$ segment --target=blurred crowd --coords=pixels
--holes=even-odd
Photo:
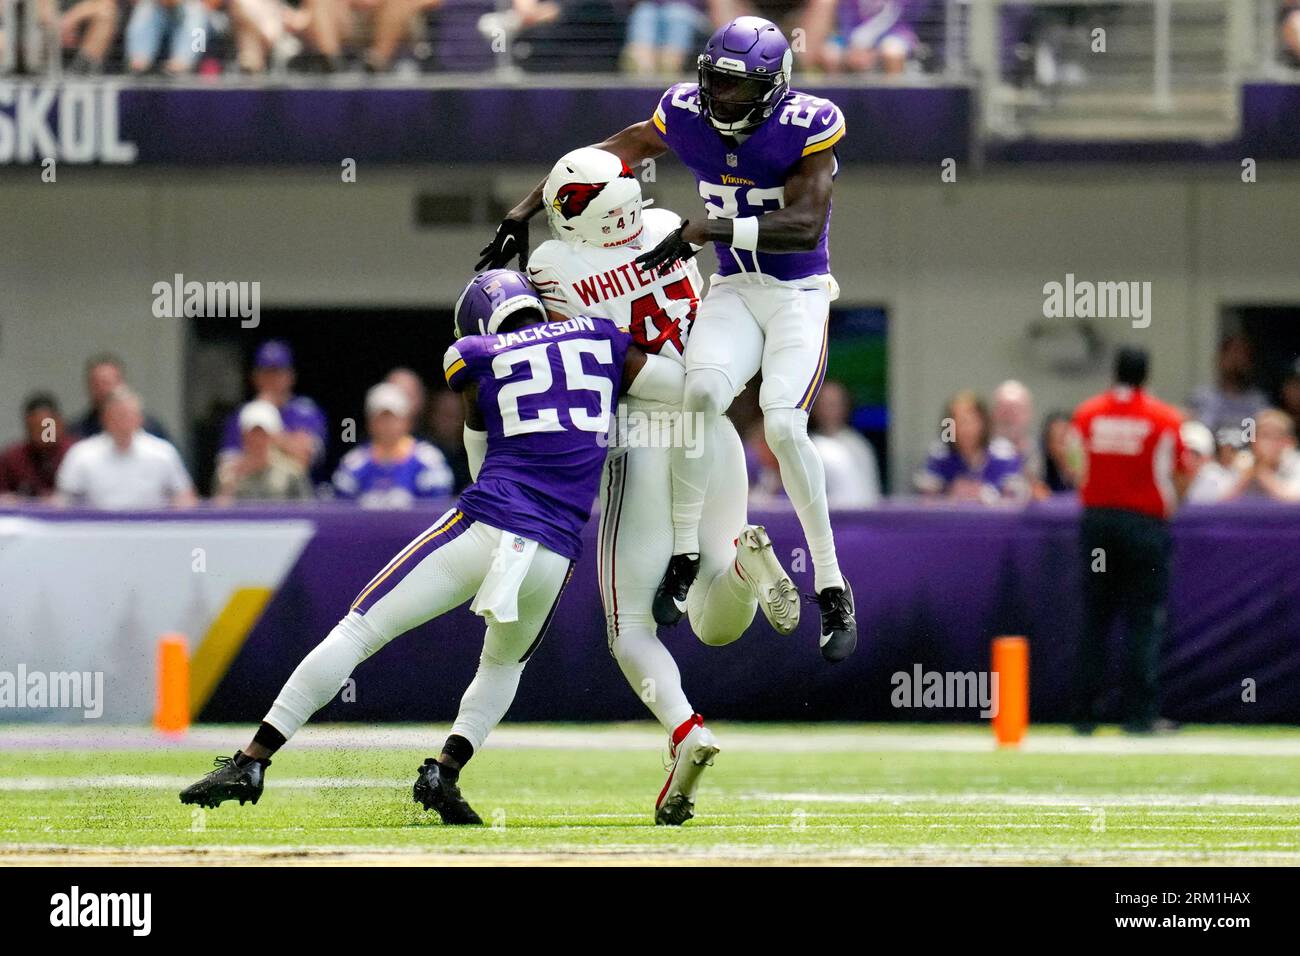
[[[430,397],[417,373],[400,367],[366,391],[361,422],[342,420],[342,440],[351,446],[330,473],[324,471],[331,431],[325,413],[313,399],[297,393],[293,353],[286,343],[271,339],[258,348],[250,375],[250,398],[224,421],[209,497],[214,504],[335,499],[373,508],[407,507],[423,499],[443,499],[468,484],[468,464],[461,439],[463,420],[459,398],[444,389]],[[86,408],[75,420],[66,421],[56,396],[43,391],[29,396],[22,407],[25,438],[0,451],[0,504],[28,498],[103,509],[148,509],[193,506],[200,498],[180,452],[128,382],[123,362],[111,353],[92,356],[85,366]]]
[[[415,69],[488,69],[502,56],[523,70],[679,74],[691,66],[704,38],[718,26],[741,14],[756,13],[803,32],[795,48],[805,67],[818,70],[899,73],[910,66],[921,70],[933,56],[944,21],[944,0],[502,0],[186,0],[16,0],[21,19],[34,16],[49,42],[22,45],[20,67],[34,73],[49,67],[50,50],[58,48],[65,68],[76,74],[124,73],[213,74],[230,70],[252,74],[287,69],[304,72],[389,71],[397,65]],[[21,23],[0,28],[22,30]]]
[[[443,387],[430,391],[415,371],[398,367],[366,391],[359,419],[342,418],[335,427],[317,402],[297,392],[293,352],[285,342],[269,339],[257,349],[249,376],[248,399],[223,420],[209,488],[197,489],[183,457],[128,379],[123,362],[111,353],[92,356],[85,364],[85,407],[68,420],[56,396],[44,391],[28,396],[21,411],[25,437],[0,451],[0,504],[36,500],[106,509],[143,509],[192,506],[203,496],[215,504],[332,499],[372,508],[400,508],[460,492],[471,480],[462,435],[464,421],[459,397]],[[1000,384],[987,398],[970,389],[954,394],[942,410],[938,431],[909,489],[922,496],[999,505],[1076,492],[1082,456],[1067,411],[1052,411],[1039,418],[1031,390],[1014,379]],[[1186,499],[1203,504],[1253,496],[1300,503],[1300,456],[1295,426],[1300,417],[1300,359],[1272,398],[1258,387],[1250,341],[1233,334],[1219,344],[1216,381],[1197,390],[1185,404],[1182,435],[1191,472]],[[826,470],[827,492],[832,508],[871,508],[885,496],[877,448],[853,423],[856,406],[849,387],[828,379],[810,412],[810,430]],[[766,442],[755,389],[745,389],[730,413],[745,443],[752,501],[755,507],[786,507],[779,467]]]
[[[940,434],[931,447],[924,466],[913,478],[914,487],[923,495],[998,504],[1036,499],[1077,491],[1083,454],[1072,428],[1072,415],[1064,411],[1049,412],[1038,424],[1032,393],[1019,381],[1006,381],[997,387],[988,400],[970,389],[951,397],[940,420]],[[1184,422],[1181,431],[1189,474],[1186,501],[1211,504],[1250,496],[1300,503],[1300,454],[1297,450],[1296,422],[1300,420],[1300,358],[1292,365],[1278,391],[1276,407],[1256,383],[1254,355],[1248,338],[1229,334],[1219,345],[1216,381],[1196,391],[1182,408]]]
[[[529,71],[679,75],[690,69],[706,35],[738,14],[754,13],[774,20],[793,38],[799,71],[825,74],[935,72],[945,67],[949,44],[959,53],[965,40],[947,35],[951,27],[965,33],[966,0],[0,0],[0,57],[6,48],[5,32],[26,38],[15,45],[17,62],[0,68],[43,73],[55,58],[73,74],[128,73],[191,74],[371,71],[485,71],[507,64]],[[1002,4],[998,34],[1003,72],[1012,82],[1048,87],[1086,83],[1091,30],[1100,25],[1122,28],[1123,4]],[[1278,55],[1283,63],[1300,68],[1300,0],[1276,0]],[[16,23],[5,23],[5,10],[14,11]]]

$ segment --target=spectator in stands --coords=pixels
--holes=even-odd
[[[1297,359],[1289,369],[1280,387],[1280,409],[1290,416],[1293,421],[1300,421],[1300,359]]]
[[[1022,500],[1027,494],[1021,461],[1014,449],[1005,439],[992,438],[990,416],[984,402],[972,391],[961,391],[949,401],[941,427],[941,438],[932,445],[925,465],[915,478],[916,488],[925,495],[994,503],[1003,500]]]
[[[1277,409],[1269,408],[1258,413],[1255,419],[1254,444],[1250,461],[1238,474],[1234,485],[1228,493],[1228,497],[1264,497],[1283,502],[1300,502],[1300,454],[1296,449],[1295,422],[1285,413]]]
[[[251,378],[255,400],[267,400],[279,410],[284,430],[274,437],[277,448],[309,471],[322,460],[325,452],[327,426],[324,414],[316,403],[308,397],[294,395],[296,376],[292,352],[287,344],[278,340],[268,340],[257,349]],[[243,447],[238,412],[228,415],[223,431],[222,443],[217,462],[217,484],[223,488],[228,482],[224,472]]]
[[[1236,471],[1219,464],[1214,434],[1203,423],[1193,420],[1183,421],[1180,431],[1186,449],[1185,456],[1189,479],[1186,501],[1194,503],[1212,503],[1224,500],[1231,492],[1236,482]]]
[[[1124,728],[1130,732],[1147,733],[1167,728],[1159,719],[1157,676],[1158,654],[1163,636],[1171,545],[1168,521],[1177,507],[1177,491],[1187,475],[1179,411],[1145,392],[1149,360],[1146,351],[1126,346],[1118,352],[1113,388],[1082,403],[1074,414],[1072,434],[1085,455],[1080,496],[1084,507],[1080,537],[1085,609],[1085,626],[1075,674],[1074,719],[1077,732],[1091,733],[1100,718],[1107,641],[1115,619],[1122,614],[1126,627],[1125,675],[1122,704]]]
[[[1037,489],[1037,498],[1072,491],[1079,486],[1079,462],[1077,453],[1070,440],[1070,416],[1061,412],[1052,412],[1044,421],[1041,440],[1041,452],[1043,464],[1043,477]]]
[[[848,72],[855,73],[881,72],[886,75],[898,75],[903,73],[918,47],[918,37],[908,19],[917,4],[908,0],[836,0],[828,2],[810,3],[810,12],[828,10],[832,23],[827,42],[821,47],[820,66],[830,73]]]
[[[144,418],[139,397],[126,386],[120,386],[110,394],[103,406],[103,432],[74,444],[65,455],[56,476],[56,485],[60,500],[103,509],[148,509],[191,506],[197,501],[193,485],[176,449],[168,442],[143,431]]]
[[[396,367],[386,376],[385,381],[395,385],[402,390],[408,401],[412,425],[412,432],[418,438],[425,438],[428,429],[425,417],[427,406],[427,391],[422,378],[410,368]]]
[[[195,36],[205,36],[208,25],[208,9],[203,0],[137,0],[126,26],[126,48],[128,67],[133,74],[143,74],[153,70],[162,50],[166,50],[167,57],[163,63],[163,69],[168,75],[178,76],[192,72],[202,51],[195,48]]]
[[[1283,62],[1292,67],[1300,67],[1300,0],[1284,0],[1280,13],[1281,23],[1282,54]]]
[[[995,389],[992,396],[991,424],[993,437],[1004,441],[1012,447],[1020,459],[1027,486],[1039,480],[1043,470],[1040,452],[1035,441],[1034,424],[1035,415],[1032,395],[1026,386],[1015,380],[1006,380]]]
[[[355,8],[372,12],[371,35],[370,45],[365,55],[365,67],[372,72],[386,72],[391,68],[399,50],[415,31],[418,18],[442,6],[444,0],[350,0]],[[316,0],[323,5],[329,5],[345,11],[350,18],[353,14],[344,0]],[[347,38],[354,32],[350,22],[346,22],[334,31]],[[319,41],[322,51],[338,44],[327,35],[322,35]]]
[[[417,500],[444,497],[451,493],[453,485],[452,473],[441,453],[430,444],[415,439],[411,434],[410,405],[405,394],[397,385],[385,382],[372,387],[367,394],[365,405],[370,442],[348,453],[341,462],[333,481],[336,494],[341,498],[357,501],[365,507],[388,508],[408,507]]]
[[[58,32],[62,49],[76,51],[67,69],[69,73],[80,75],[98,75],[103,73],[105,59],[118,32],[120,17],[117,0],[77,0],[66,11],[60,12],[58,0],[41,0],[39,6],[41,23],[49,30]]]
[[[103,407],[109,395],[125,384],[125,365],[119,357],[111,353],[99,353],[88,360],[85,367],[89,407],[72,425],[73,436],[84,439],[97,435],[103,430],[102,417]],[[162,425],[155,417],[145,414],[143,427],[146,432],[167,441],[169,437]]]
[[[233,30],[237,65],[242,72],[250,74],[264,73],[269,66],[281,71],[303,48],[298,36],[309,27],[313,16],[307,6],[297,10],[281,0],[229,0],[228,7]]]
[[[430,441],[443,455],[453,473],[454,488],[457,493],[471,483],[468,457],[464,443],[464,408],[460,395],[444,387],[434,392],[426,417],[426,431]]]
[[[24,498],[48,498],[56,491],[55,479],[59,466],[72,443],[60,413],[57,401],[53,395],[40,391],[28,397],[24,403],[24,424],[27,440],[17,442],[0,452],[0,500],[9,496]]]
[[[623,54],[625,71],[643,75],[657,74],[678,75],[682,73],[688,60],[693,58],[711,24],[709,17],[704,13],[702,0],[636,0],[627,22],[627,39]]]
[[[242,442],[241,450],[223,476],[225,482],[218,492],[217,502],[223,504],[239,501],[307,500],[314,497],[313,488],[303,466],[276,447],[276,439],[284,431],[280,411],[270,401],[254,400],[244,405],[238,416]]]
[[[1251,418],[1268,404],[1267,396],[1253,384],[1254,372],[1253,351],[1249,341],[1244,335],[1234,334],[1224,338],[1220,344],[1216,385],[1200,388],[1193,396],[1190,403],[1193,416],[1213,430],[1226,426],[1242,427],[1243,421]]]
[[[811,437],[821,456],[826,474],[827,500],[832,508],[868,508],[879,503],[881,496],[879,468],[874,450],[868,441],[850,425],[852,402],[848,389],[838,381],[828,380],[823,384],[812,410],[810,426]]]
[[[529,72],[611,72],[617,70],[624,39],[626,19],[621,0],[512,0],[511,9],[502,13],[485,14],[479,21],[479,32],[495,44],[499,41],[508,45],[517,64]]]

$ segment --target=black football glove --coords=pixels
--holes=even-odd
[[[476,272],[488,268],[503,268],[517,255],[519,259],[519,269],[524,269],[527,265],[529,241],[529,226],[527,220],[518,220],[507,217],[498,225],[494,239],[480,251],[481,258],[475,267]]]
[[[637,257],[635,263],[644,271],[662,274],[670,269],[677,260],[686,261],[696,255],[698,250],[688,242],[682,240],[682,232],[690,220],[684,220],[679,227],[668,235],[653,249]]]

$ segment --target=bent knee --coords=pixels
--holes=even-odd
[[[711,368],[697,368],[689,371],[686,377],[683,395],[683,406],[686,411],[719,415],[726,411],[733,396],[733,389],[725,374],[719,370]]]
[[[738,630],[714,625],[705,620],[698,623],[692,620],[692,627],[698,639],[705,645],[715,647],[725,646],[737,640],[744,633],[745,627]]]
[[[792,447],[797,443],[808,440],[807,421],[807,413],[800,409],[792,408],[775,408],[764,411],[764,434],[769,447],[775,451],[787,447]]]

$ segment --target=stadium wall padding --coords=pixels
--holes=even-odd
[[[1081,607],[1076,505],[1053,500],[1018,511],[906,505],[834,516],[840,556],[857,598],[862,645],[850,662],[829,667],[817,651],[817,615],[809,604],[797,635],[780,639],[760,617],[744,638],[725,648],[704,647],[684,625],[661,632],[680,664],[690,698],[707,717],[761,720],[975,720],[976,709],[896,709],[891,702],[894,673],[983,671],[989,666],[989,641],[998,634],[1026,634],[1031,644],[1031,713],[1037,721],[1065,720],[1072,654],[1080,631]],[[26,572],[2,563],[23,554],[14,533],[0,537],[0,671],[20,663],[109,670],[110,720],[145,721],[152,703],[153,642],[160,630],[196,630],[197,606],[213,619],[233,593],[276,576],[264,557],[270,541],[280,554],[307,529],[305,541],[198,715],[203,721],[257,721],[298,661],[330,629],[374,571],[439,514],[438,510],[379,512],[326,507],[159,515],[52,514],[28,521],[24,533],[57,540],[61,522],[79,530],[98,524],[100,545],[118,538],[120,559],[109,565],[69,561],[57,572],[22,559]],[[1300,509],[1259,503],[1186,508],[1176,521],[1169,633],[1160,661],[1165,715],[1183,721],[1300,722]],[[596,582],[593,523],[587,530],[587,548],[550,632],[528,666],[510,720],[617,720],[647,716],[608,653]],[[334,700],[318,720],[445,722],[452,717],[481,650],[481,624],[464,607],[395,641],[356,671],[353,701]],[[802,589],[812,589],[800,531],[792,512],[751,514],[765,524]],[[207,574],[218,574],[221,588],[200,592],[190,553],[226,541],[208,556]],[[33,580],[43,580],[47,598],[31,610],[26,591]],[[62,713],[10,712],[4,718],[61,719]],[[107,608],[97,626],[87,609]],[[247,533],[250,522],[266,524],[260,535]],[[75,628],[68,626],[73,605],[81,607]],[[1113,666],[1109,686],[1120,684]]]

